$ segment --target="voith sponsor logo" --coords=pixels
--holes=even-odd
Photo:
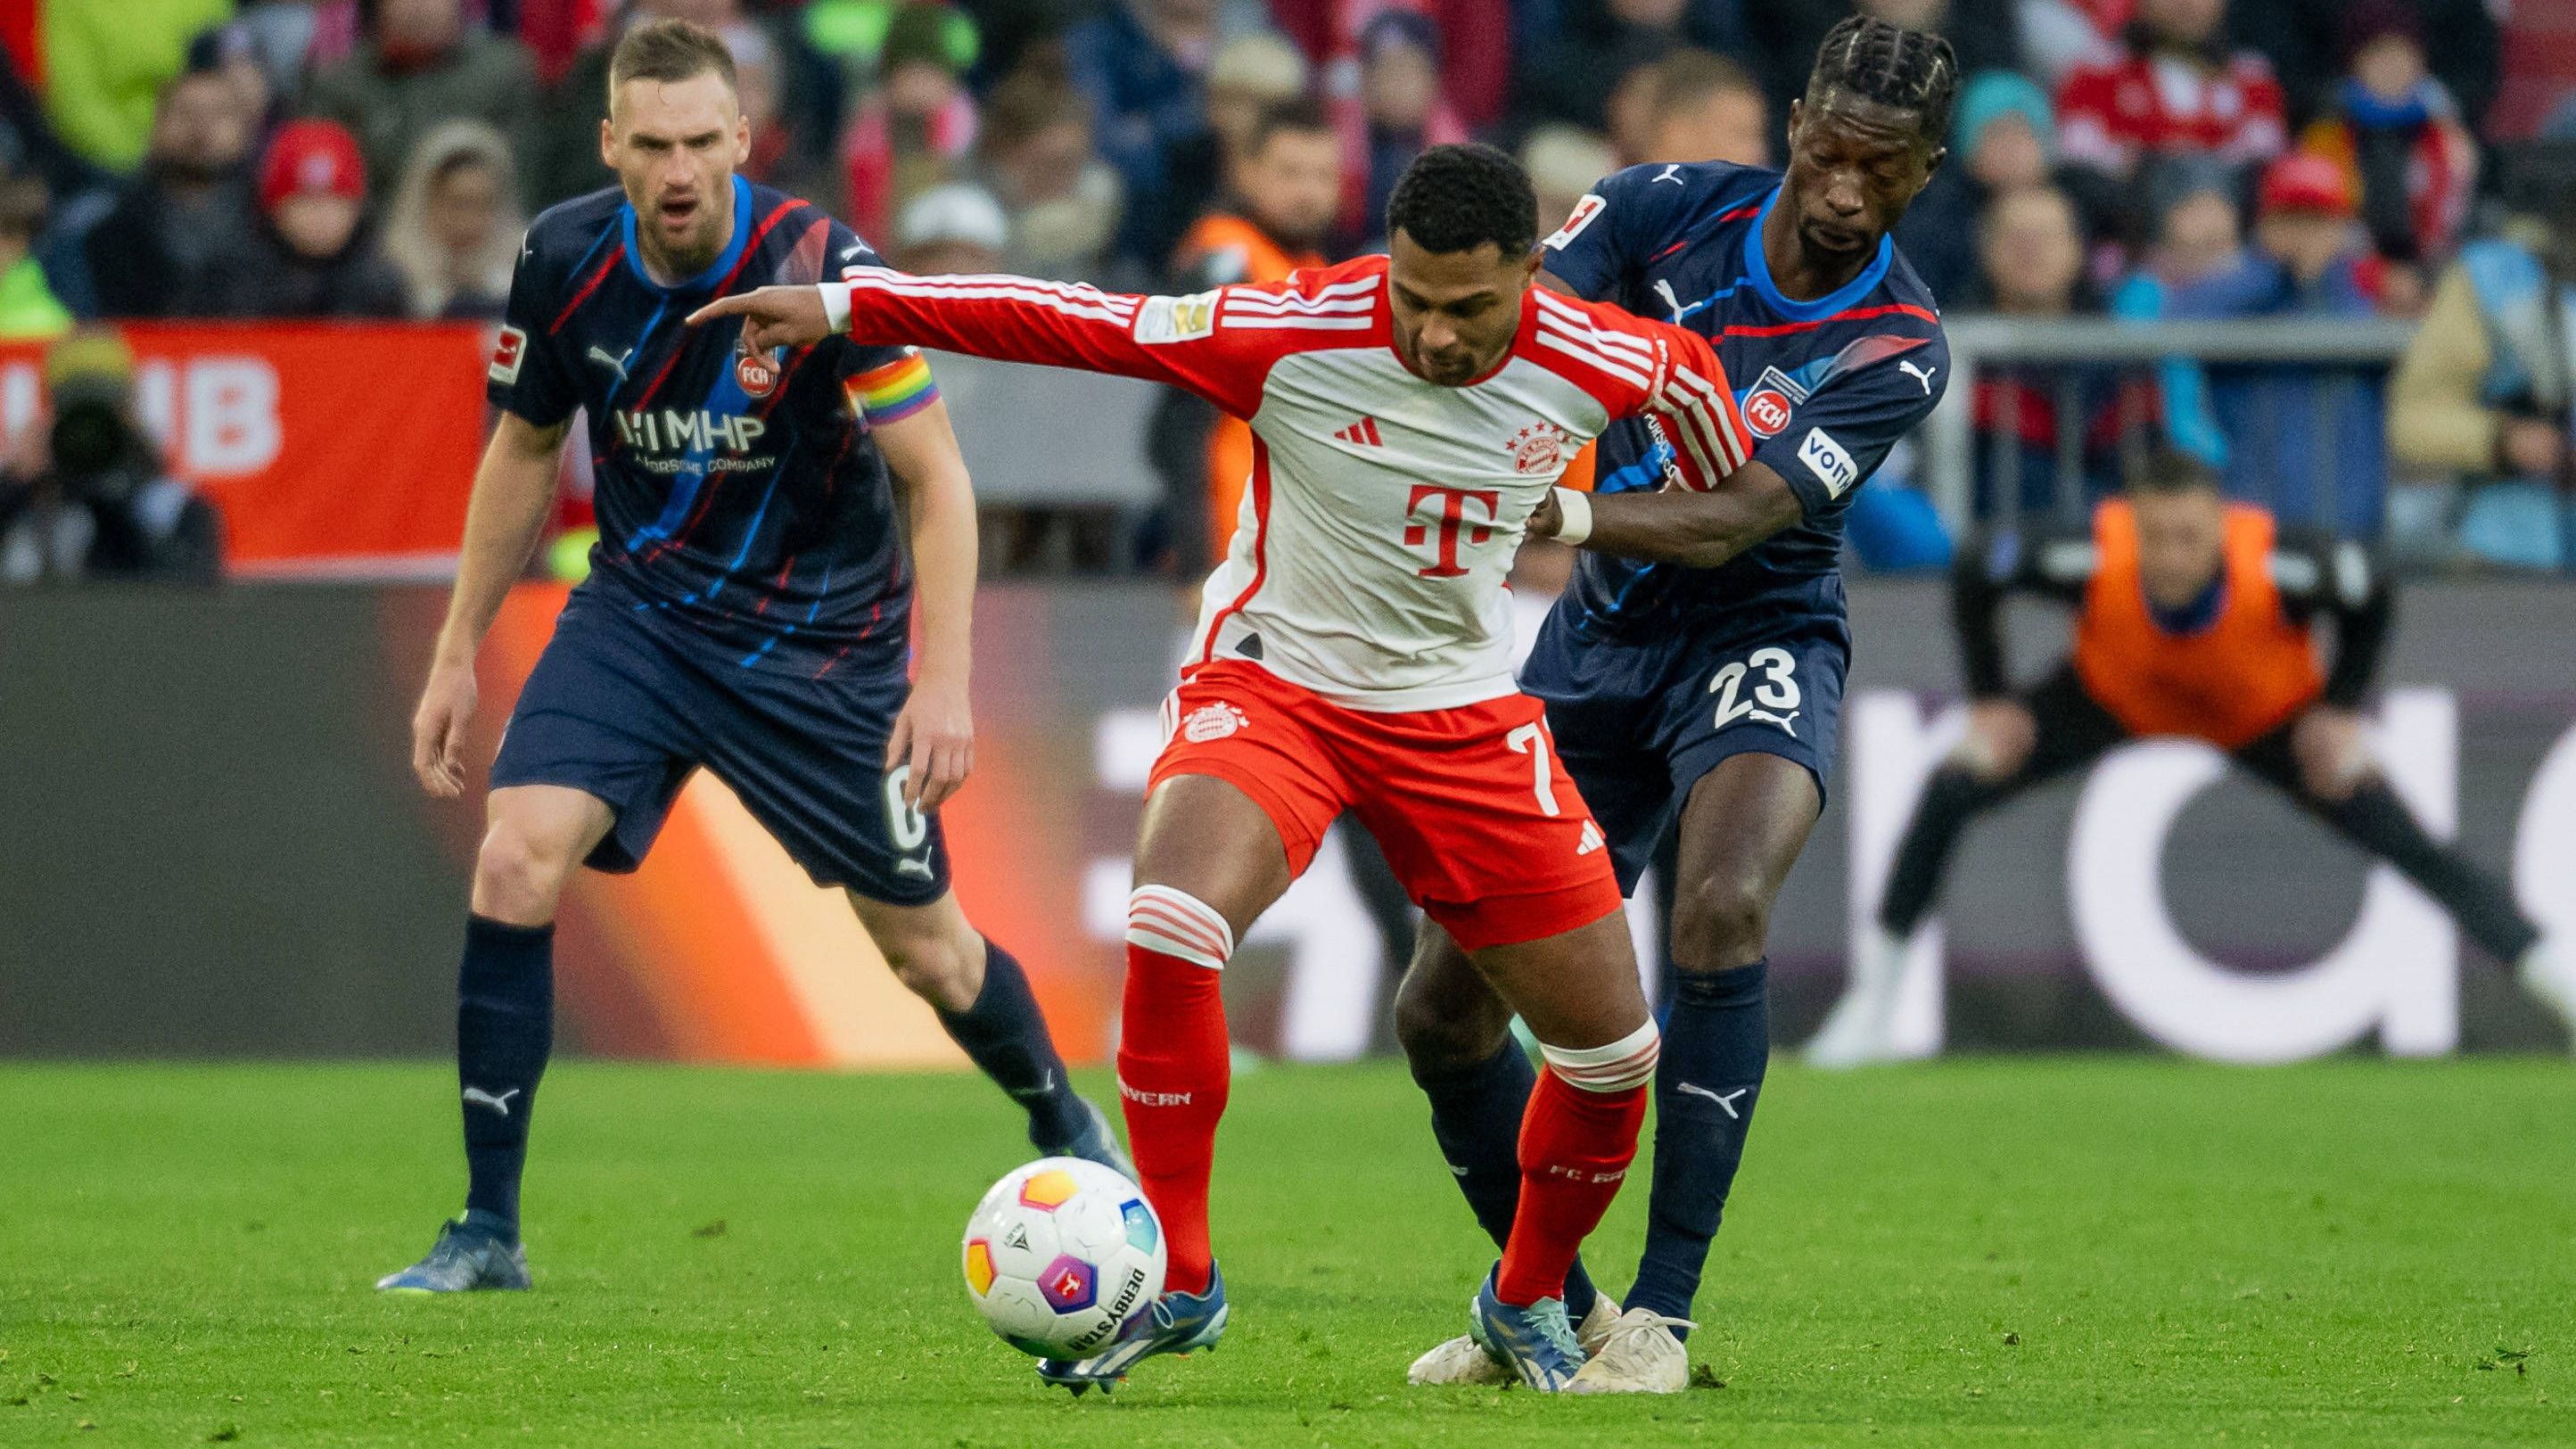
[[[766,422],[748,415],[668,408],[618,410],[612,415],[619,442],[627,447],[642,453],[749,453],[766,432]]]

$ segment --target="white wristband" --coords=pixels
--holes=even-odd
[[[1570,546],[1579,546],[1590,536],[1593,524],[1592,507],[1589,494],[1579,490],[1559,486],[1551,489],[1560,511],[1560,524],[1555,536],[1556,540]]]
[[[845,282],[826,282],[818,285],[826,313],[828,327],[833,334],[846,334],[850,330],[852,315],[852,285]]]

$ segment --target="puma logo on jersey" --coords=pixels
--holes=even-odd
[[[621,383],[627,381],[627,364],[634,349],[630,347],[625,353],[613,355],[608,353],[601,347],[594,345],[588,349],[588,360],[601,363],[613,371]]]
[[[481,1088],[469,1086],[462,1090],[462,1099],[465,1104],[487,1106],[503,1117],[509,1117],[509,1099],[522,1094],[522,1089],[508,1089],[496,1096]]]
[[[1925,396],[1931,396],[1933,375],[1940,369],[1936,366],[1929,368],[1921,367],[1909,360],[1900,359],[1897,364],[1900,370],[1914,377],[1920,382]]]
[[[855,243],[842,250],[839,254],[839,260],[848,261],[860,255],[864,249],[864,245]]]
[[[1678,186],[1686,186],[1678,175],[1681,163],[1668,163],[1664,168],[1649,184],[1664,182],[1670,182]]]
[[[930,865],[927,855],[919,857],[907,857],[899,858],[894,872],[900,876],[906,875],[915,876],[926,880],[935,879],[935,875]]]
[[[1383,446],[1383,440],[1374,417],[1369,416],[1334,433],[1334,439],[1358,446]]]
[[[1747,710],[1746,717],[1756,720],[1776,725],[1795,739],[1793,722],[1801,711],[1793,709],[1782,715],[1756,706]]]

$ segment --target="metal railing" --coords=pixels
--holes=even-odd
[[[2278,318],[2217,321],[2126,322],[2097,318],[2045,320],[1982,316],[1954,316],[1943,319],[1953,375],[1942,401],[1924,425],[1925,491],[1953,535],[1962,535],[1974,512],[1977,448],[1973,409],[1980,374],[1996,366],[2031,364],[2094,364],[2148,369],[2174,361],[2210,364],[2304,364],[2339,370],[2386,369],[2402,353],[2414,331],[2414,323],[2399,319]],[[2084,421],[2067,415],[2078,406],[2072,380],[2054,389],[2050,404],[2057,410],[2058,483],[2063,511],[2077,511],[2066,491],[2080,488]],[[2018,489],[1997,488],[1997,498],[2018,507]],[[2017,448],[2004,448],[2006,472],[2018,466]],[[2334,405],[2322,388],[2317,394],[2320,411]]]

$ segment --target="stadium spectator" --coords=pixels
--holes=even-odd
[[[2290,114],[2303,123],[2331,113],[2336,90],[2349,71],[2352,21],[2360,11],[2383,8],[2376,0],[2232,0],[2231,15],[2237,35],[2267,56],[2286,95]],[[2500,89],[2504,67],[2499,17],[2511,10],[2541,10],[2541,5],[2504,6],[2489,0],[2406,0],[2432,73],[2473,131],[2483,125]]]
[[[655,20],[678,18],[721,33],[740,20],[738,0],[630,0],[606,32],[577,54],[560,79],[546,92],[533,150],[521,150],[532,206],[541,207],[604,188],[612,180],[600,156],[600,128],[606,117],[609,63],[617,42],[628,29]]]
[[[2569,567],[2565,490],[2576,484],[2576,460],[2571,450],[2571,406],[2576,400],[2576,347],[2553,319],[2576,318],[2576,138],[2530,144],[2509,158],[2505,171],[2511,217],[2497,236],[2470,242],[2438,280],[2427,312],[2392,380],[2389,440],[2395,459],[2408,468],[2461,475],[2473,488],[2460,519],[2460,542],[2472,554],[2491,561],[2527,567]]]
[[[535,155],[538,94],[532,61],[517,39],[468,26],[462,0],[377,0],[369,32],[347,58],[317,71],[310,79],[302,105],[308,113],[340,123],[358,138],[367,166],[378,175],[394,176],[430,129],[449,119],[479,119],[509,137],[515,156]]]
[[[1327,265],[1323,249],[1342,197],[1341,144],[1326,110],[1311,101],[1291,101],[1262,114],[1233,169],[1227,202],[1191,226],[1174,259],[1171,290],[1186,295],[1234,283],[1276,283],[1299,269]],[[1167,534],[1179,573],[1195,578],[1225,555],[1254,460],[1254,440],[1248,422],[1225,416],[1195,396],[1171,389],[1157,409],[1151,446],[1167,488]]]
[[[1542,232],[1552,232],[1569,218],[1578,202],[1602,178],[1621,168],[1621,158],[1603,138],[1577,128],[1553,125],[1536,128],[1522,144],[1519,158],[1531,178],[1538,202]]]
[[[2022,0],[2017,9],[2026,73],[2054,92],[2078,68],[2114,63],[2120,51],[2110,37],[2119,27],[2117,22],[2108,23],[2094,11],[2116,8],[2125,14],[2128,0],[2106,0],[2098,5],[2080,0]]]
[[[0,585],[89,578],[212,581],[220,571],[221,522],[215,508],[169,474],[140,422],[133,388],[134,362],[124,342],[110,330],[71,331],[50,344],[45,357],[46,402],[0,452]]]
[[[2142,266],[2129,273],[2112,293],[2109,310],[2114,317],[2129,321],[2151,321],[2167,316],[2172,292],[2238,265],[2244,246],[2243,226],[2229,170],[2215,163],[2194,160],[2169,162],[2154,169],[2148,189],[2156,230]],[[2227,446],[2210,409],[2206,376],[2192,360],[2177,358],[2164,361],[2155,369],[2155,388],[2167,440],[2174,447],[2217,466],[2227,457]]]
[[[1305,54],[1275,32],[1257,29],[1230,39],[1217,50],[1206,77],[1207,129],[1176,141],[1166,159],[1170,204],[1179,215],[1196,217],[1218,201],[1226,189],[1229,170],[1264,110],[1308,93],[1311,73]]]
[[[53,130],[79,156],[102,171],[120,174],[132,171],[149,153],[165,90],[185,70],[188,45],[199,32],[226,19],[231,0],[158,0],[147,4],[115,3],[51,4],[44,7],[42,99]]]
[[[2457,118],[2449,95],[2427,70],[2421,26],[2412,7],[2397,0],[2360,0],[2345,13],[2346,71],[2321,116],[2300,135],[2300,148],[2332,159],[2345,169],[2359,198],[2361,217],[2380,256],[2396,263],[2434,262],[2449,252],[2465,220],[2476,180],[2478,157],[2475,141]]]
[[[1167,255],[1189,218],[1171,216],[1167,157],[1186,140],[1205,130],[1203,78],[1221,39],[1218,0],[1112,0],[1101,13],[1068,31],[1061,44],[1074,86],[1091,101],[1094,144],[1122,181],[1127,203],[1119,247],[1125,257],[1151,265]]]
[[[234,248],[252,227],[251,207],[245,167],[253,136],[233,85],[218,73],[197,70],[174,78],[164,89],[144,167],[119,196],[113,208],[86,232],[80,250],[97,313],[116,319],[181,315],[184,300],[197,294],[211,259]]]
[[[766,27],[740,20],[718,32],[735,62],[740,110],[750,129],[750,149],[740,170],[748,179],[812,199],[819,198],[844,211],[824,169],[801,148],[785,114],[786,70],[781,51]]]
[[[201,278],[201,289],[189,308],[196,315],[249,318],[402,317],[410,312],[403,277],[376,249],[365,221],[368,196],[365,167],[355,136],[335,122],[306,118],[280,127],[263,154],[259,177],[260,224],[239,250],[215,257]]]
[[[1643,79],[1636,144],[1623,158],[1628,164],[1719,161],[1750,166],[1771,165],[1771,115],[1763,92],[1749,71],[1730,59],[1689,48],[1657,61]]]
[[[1595,130],[1612,128],[1612,100],[1626,82],[1643,80],[1636,73],[1693,44],[1687,29],[1688,0],[1599,0],[1599,4],[1569,5],[1560,12],[1562,26],[1517,73],[1515,110],[1524,122],[1553,121]],[[1797,68],[1800,86],[1814,52],[1811,43]]]
[[[2387,476],[2384,409],[2379,379],[2344,371],[2272,364],[2207,366],[2209,405],[2226,448],[2222,466],[2232,495],[2263,503],[2278,514],[2357,537],[2375,537],[2379,530]],[[2355,223],[2356,203],[2343,171],[2320,157],[2295,154],[2276,160],[2262,176],[2253,244],[2230,266],[2170,291],[2163,313],[2177,319],[2367,317],[2379,311],[2385,270]]]
[[[1975,74],[1962,87],[1953,113],[1949,155],[1897,227],[1897,242],[1937,298],[1964,300],[1974,295],[1978,280],[1978,220],[1998,195],[2049,182],[2054,158],[2055,124],[2047,96],[2034,81],[2009,71]]]
[[[1093,150],[1092,108],[1056,67],[1036,55],[986,97],[979,148],[979,172],[984,185],[1001,202],[1011,222],[1010,270],[1023,274],[1074,279],[1095,279],[1107,269],[1125,201],[1119,173]]]
[[[2076,510],[2116,490],[2123,436],[2152,419],[2152,394],[2127,383],[2117,367],[2091,364],[2028,364],[1991,367],[1980,372],[1972,401],[1976,438],[1976,503],[1980,515]],[[2042,183],[2004,191],[1991,201],[1977,228],[1980,276],[1977,294],[1984,307],[2002,316],[2059,321],[2095,310],[2084,278],[2084,242],[2075,205],[2061,189]]]
[[[908,3],[894,13],[880,50],[883,82],[860,102],[841,146],[852,225],[863,236],[884,235],[904,199],[950,178],[962,168],[976,140],[977,114],[949,35],[956,13],[944,4]],[[755,129],[755,160],[760,145]]]
[[[1346,236],[1376,241],[1395,181],[1424,148],[1466,140],[1464,129],[1442,94],[1442,37],[1434,21],[1419,12],[1389,7],[1372,20],[1362,38],[1359,108],[1342,112],[1344,155],[1342,223]]]
[[[1547,5],[1507,0],[1285,0],[1270,7],[1275,22],[1323,71],[1326,95],[1337,105],[1356,103],[1365,34],[1382,13],[1399,8],[1425,17],[1443,38],[1442,90],[1464,128],[1482,130],[1504,121],[1513,68],[1513,38],[1521,11],[1554,9]]]
[[[43,181],[31,174],[0,174],[0,340],[52,337],[70,329],[72,317],[55,296],[38,261],[31,255],[34,242],[43,227],[49,199]]]
[[[431,131],[410,159],[387,213],[385,252],[406,281],[411,316],[422,318],[498,320],[505,309],[513,267],[526,220],[519,206],[512,159],[502,134],[479,122],[460,119]]]
[[[931,188],[909,201],[895,221],[890,259],[898,269],[922,275],[994,273],[1003,269],[1007,262],[1008,224],[1000,204],[981,186],[959,181]]]
[[[2281,152],[2287,137],[2283,95],[2267,64],[2258,53],[2232,49],[2223,32],[2225,0],[2139,0],[2120,55],[2109,64],[2081,67],[2067,76],[2057,99],[2061,152],[2068,160],[2123,183],[2136,175],[2146,158],[2175,155],[2208,156],[2235,167],[2257,166]]]
[[[282,93],[262,64],[251,32],[240,21],[207,29],[194,38],[187,49],[185,68],[190,71],[210,71],[218,73],[234,87],[238,105],[254,129],[263,132],[278,115]]]

